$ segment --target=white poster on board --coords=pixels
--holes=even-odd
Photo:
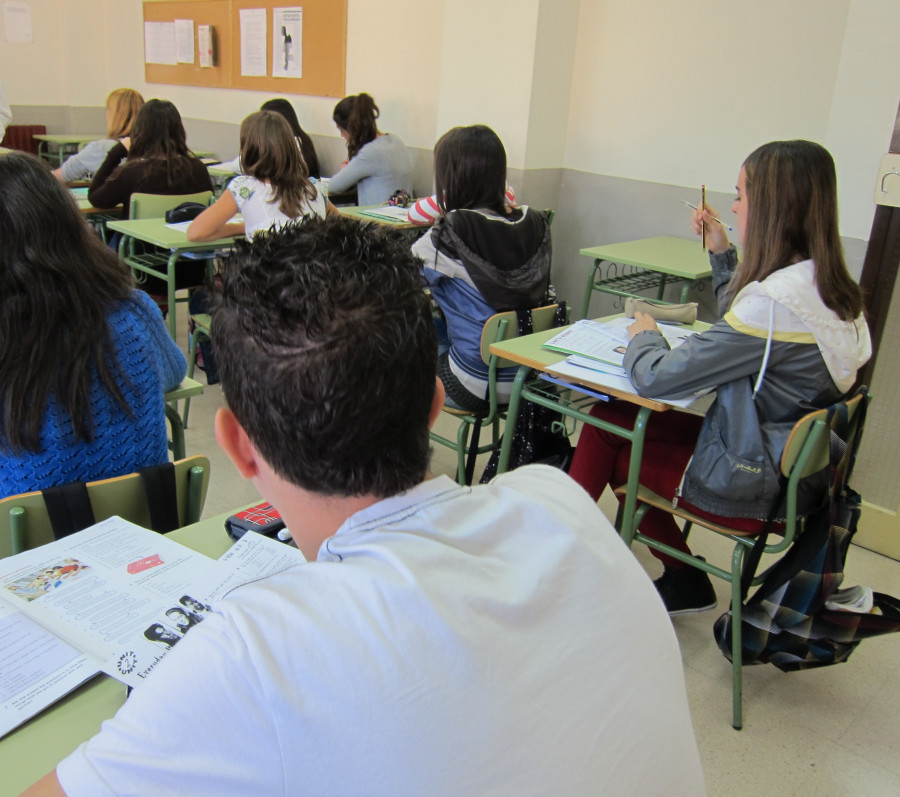
[[[4,16],[5,38],[7,42],[16,43],[33,43],[33,34],[31,8],[30,4],[26,2],[8,2],[3,2]]]
[[[267,15],[266,9],[240,9],[241,76],[267,76],[267,70],[266,25]]]
[[[173,65],[177,64],[176,47],[176,30],[174,22],[145,22],[144,28],[145,40],[145,63]]]
[[[298,78],[302,77],[302,7],[273,8],[273,62],[272,73],[274,77]]]
[[[195,59],[194,54],[194,24],[192,19],[175,19],[176,57],[178,63],[186,63],[193,64]]]

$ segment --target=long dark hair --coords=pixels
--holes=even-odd
[[[45,164],[29,154],[10,154],[0,158],[0,285],[0,446],[13,452],[38,451],[47,402],[54,395],[71,421],[76,439],[92,440],[94,428],[90,396],[92,381],[95,376],[116,402],[131,412],[116,380],[120,374],[106,317],[115,303],[130,296],[131,276],[118,258],[88,227],[66,188],[57,181]]]
[[[277,203],[282,213],[293,219],[299,218],[308,203],[316,199],[317,191],[308,178],[307,167],[287,121],[279,114],[269,111],[260,111],[249,115],[242,123],[240,131],[241,155],[241,166],[244,173],[270,183],[274,194],[273,203]]]
[[[484,125],[452,128],[439,139],[435,147],[434,156],[435,183],[438,203],[444,211],[460,209],[489,209],[501,215],[505,214],[506,154],[502,142],[492,129]]]
[[[319,163],[312,139],[302,128],[296,113],[290,102],[283,98],[277,98],[266,101],[259,109],[263,111],[272,111],[281,115],[289,124],[295,137],[300,140],[302,153],[310,176],[318,179],[321,175]]]
[[[164,165],[167,173],[167,184],[175,185],[175,177],[181,165],[179,159],[193,156],[187,148],[186,135],[181,116],[174,104],[167,100],[151,99],[142,107],[133,124],[131,135],[131,146],[128,153],[128,161],[140,159],[150,160],[155,159],[159,165]]]
[[[816,285],[823,303],[844,321],[854,320],[862,312],[863,304],[860,289],[847,270],[839,234],[835,167],[830,153],[818,143],[802,140],[770,142],[756,149],[744,162],[748,208],[746,228],[744,233],[742,261],[729,286],[732,298],[750,282],[761,280],[777,270],[806,259],[814,260]]]
[[[337,103],[333,112],[333,120],[338,127],[348,133],[347,147],[349,160],[353,158],[361,148],[376,138],[378,134],[377,121],[380,112],[372,97],[364,92],[357,95],[347,96]]]

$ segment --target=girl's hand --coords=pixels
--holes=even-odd
[[[730,243],[724,226],[715,219],[722,216],[708,204],[693,211],[691,218],[691,229],[697,236],[701,236],[701,221],[705,224],[706,232],[706,242],[708,250],[716,255],[729,248]]]
[[[630,339],[641,332],[646,331],[654,331],[659,332],[659,328],[654,319],[648,314],[639,311],[635,312],[634,323],[627,327],[627,333]]]

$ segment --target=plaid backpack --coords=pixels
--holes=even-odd
[[[900,599],[859,587],[840,590],[848,548],[856,531],[860,512],[860,496],[847,485],[863,429],[866,402],[864,398],[855,434],[850,438],[846,407],[843,403],[828,409],[828,423],[831,428],[829,501],[808,517],[802,534],[742,608],[742,664],[772,663],[785,672],[844,662],[863,638],[900,630]],[[714,627],[715,640],[727,658],[731,658],[731,612],[718,617]],[[748,558],[744,589],[755,571],[766,538],[763,533]]]

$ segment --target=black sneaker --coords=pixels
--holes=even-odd
[[[662,576],[653,582],[670,615],[675,615],[692,612],[701,612],[715,608],[717,600],[713,586],[707,573],[687,565],[683,568],[666,568]]]

